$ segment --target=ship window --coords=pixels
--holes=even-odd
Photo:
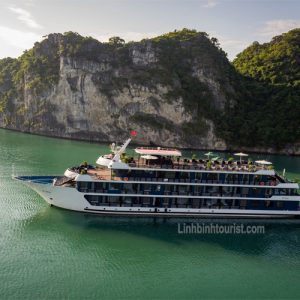
[[[142,205],[145,206],[150,206],[150,199],[151,201],[150,197],[142,197],[141,200]]]
[[[106,196],[90,195],[86,195],[84,196],[85,198],[91,205],[96,206],[106,205],[108,204],[107,199],[107,197]]]
[[[103,204],[101,205],[108,205],[109,204],[108,197],[106,196],[99,196],[99,202]]]
[[[192,207],[195,208],[199,208],[202,200],[200,199],[192,199]]]
[[[178,186],[178,191],[181,192],[186,192],[187,191],[187,187],[183,185],[179,185],[181,186]]]
[[[201,180],[202,176],[202,173],[198,172],[196,173],[195,174],[195,179],[200,180]]]
[[[82,181],[84,182],[79,182],[77,183],[78,187],[78,190],[81,192],[86,192],[88,189],[88,182],[86,182]]]
[[[132,183],[132,188],[135,194],[136,193],[137,193],[139,189],[139,184],[135,183],[133,185]]]
[[[116,177],[128,177],[128,172],[127,170],[123,170],[115,169],[114,172]]]
[[[207,186],[206,189],[206,193],[210,193],[214,192],[214,187],[212,186]]]
[[[175,172],[166,172],[165,174],[165,178],[171,179],[175,179]]]
[[[140,170],[136,170],[132,172],[132,176],[135,177],[143,177],[145,173],[143,172],[145,171]]]
[[[171,190],[171,186],[169,185],[165,185],[164,188],[165,193],[166,192],[170,192]]]
[[[140,204],[140,198],[138,197],[133,197],[132,200],[133,205],[135,206],[139,206]]]
[[[224,196],[229,196],[230,195],[230,191],[229,187],[222,187],[222,191],[221,191]]]
[[[103,192],[104,187],[104,183],[102,182],[97,182],[94,184],[95,192]]]
[[[283,201],[277,201],[276,204],[277,208],[283,208]]]
[[[245,208],[247,205],[247,200],[240,200],[240,206],[241,208]]]
[[[248,195],[249,192],[249,188],[242,188],[242,194],[244,195]]]
[[[279,192],[280,195],[287,195],[287,189],[280,189]]]
[[[243,177],[243,182],[245,183],[249,181],[249,175],[244,174]]]
[[[125,193],[131,193],[132,191],[132,184],[131,183],[128,183],[124,184],[124,189]]]
[[[151,189],[151,185],[149,184],[144,184],[144,191],[150,191]]]
[[[119,197],[111,196],[107,198],[109,199],[108,200],[110,204],[114,205],[118,203],[119,203]]]
[[[110,183],[109,186],[109,190],[119,190],[120,188],[120,184],[118,183]]]
[[[149,177],[153,177],[153,171],[147,171],[149,170],[145,171],[145,176],[151,178]]]
[[[268,200],[264,201],[264,203],[266,208],[270,208],[272,205],[272,201]]]
[[[202,186],[194,186],[194,192],[197,193],[201,193],[202,191]]]
[[[265,192],[265,196],[267,197],[271,197],[272,195],[272,190],[270,189],[266,189]]]
[[[163,198],[162,201],[162,206],[164,207],[168,207],[169,205],[169,198]]]
[[[184,198],[178,198],[177,201],[177,207],[182,207],[180,208],[186,207],[186,206],[188,203],[188,199]]]
[[[218,174],[214,173],[208,173],[207,178],[209,180],[217,180],[218,178]]]
[[[254,175],[250,174],[249,175],[249,181],[252,185],[254,179]]]
[[[170,198],[170,207],[176,207],[177,203],[177,199],[175,198]]]
[[[95,195],[86,195],[84,196],[85,198],[90,204],[94,206],[98,206],[99,204],[99,196]]]
[[[226,182],[228,183],[232,183],[234,179],[233,176],[233,174],[227,174],[226,178]]]
[[[132,198],[130,197],[125,197],[123,202],[123,206],[127,206],[125,207],[131,206],[132,202]]]
[[[186,172],[181,172],[180,177],[180,179],[185,179],[189,178],[189,174]]]
[[[292,189],[289,191],[291,191],[290,195],[296,195],[297,190],[296,189]]]
[[[166,172],[164,171],[159,171],[161,172],[157,172],[157,178],[168,178],[166,176]]]
[[[155,189],[157,190],[155,191],[161,191],[161,185],[156,185]]]

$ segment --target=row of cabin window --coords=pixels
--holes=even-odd
[[[174,172],[161,171],[157,170],[151,170],[147,171],[143,170],[131,170],[130,172],[123,170],[116,170],[115,172],[116,176],[120,177],[135,178],[159,178],[166,179],[164,178],[171,179],[184,179],[211,180],[227,182],[231,181],[250,182],[254,183],[257,182],[266,182],[271,181],[275,178],[267,175],[240,174],[215,173],[195,172],[182,172],[178,171]]]
[[[197,199],[175,198],[163,198],[141,197],[108,196],[86,195],[85,197],[90,204],[94,206],[113,206],[132,207],[136,206],[149,207],[166,207],[199,208],[203,207],[208,208],[212,207],[221,208],[246,208],[253,209],[262,208],[260,209],[266,208],[281,209],[285,207],[287,203],[280,201],[273,201],[243,200],[233,200],[211,199]]]
[[[217,193],[225,195],[228,194],[257,195],[296,195],[296,189],[281,189],[261,188],[233,187],[209,186],[187,185],[173,185],[165,184],[161,185],[157,184],[124,183],[95,182],[78,182],[77,187],[79,191],[88,192],[120,191],[124,191],[127,193],[156,192],[160,192],[164,193],[169,192],[192,193]]]

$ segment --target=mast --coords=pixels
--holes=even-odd
[[[115,155],[112,160],[114,162],[120,161],[120,157],[121,155],[126,149],[128,145],[131,141],[131,138],[127,139],[120,149],[115,153]]]

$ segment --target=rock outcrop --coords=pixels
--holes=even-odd
[[[138,131],[137,143],[190,148],[226,150],[240,148],[249,149],[259,149],[269,152],[277,152],[273,145],[258,144],[256,148],[250,142],[250,138],[243,136],[243,126],[249,126],[249,136],[256,142],[255,135],[251,134],[251,115],[244,109],[243,103],[251,103],[250,91],[243,78],[234,68],[214,38],[210,39],[206,33],[185,29],[178,32],[174,32],[152,39],[124,44],[118,37],[109,43],[102,43],[90,37],[86,38],[71,32],[63,34],[52,34],[16,59],[0,59],[0,127],[38,134],[91,141],[120,141],[125,139],[131,130]],[[296,149],[293,153],[297,153],[297,148],[293,146],[289,149]]]
[[[90,38],[83,38],[74,33],[60,34],[52,34],[16,61],[15,72],[23,72],[17,81],[11,73],[9,89],[16,92],[8,97],[1,107],[0,126],[17,130],[47,135],[97,141],[112,141],[124,139],[132,128],[140,133],[136,142],[171,146],[226,149],[225,141],[216,136],[214,122],[210,115],[223,109],[226,102],[231,100],[223,91],[217,72],[211,68],[208,60],[213,60],[218,56],[222,57],[214,62],[219,65],[225,57],[223,51],[214,46],[206,34],[194,32],[187,40],[179,40],[172,44],[173,49],[163,40],[146,40],[139,43],[121,44],[103,44]],[[197,52],[205,51],[202,48],[212,52],[204,62]],[[49,62],[53,63],[51,74],[46,76],[45,71],[38,68],[47,69]],[[194,95],[187,89],[193,84],[198,95]],[[50,84],[45,77],[50,76],[56,77]],[[25,63],[30,65],[20,71]],[[233,89],[228,83],[227,90]],[[210,110],[206,115],[205,108]],[[5,91],[1,96],[6,96]]]

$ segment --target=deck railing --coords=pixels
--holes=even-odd
[[[221,165],[213,165],[209,167],[204,164],[190,163],[185,163],[163,164],[147,164],[136,161],[128,164],[130,167],[135,168],[133,167],[140,168],[162,169],[174,169],[193,170],[197,170],[218,171],[229,171],[250,172],[255,172],[259,170],[264,170],[265,168],[259,165],[251,165],[251,167],[248,165],[227,164]]]

